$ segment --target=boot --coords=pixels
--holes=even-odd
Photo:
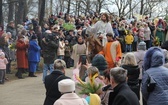
[[[34,72],[29,72],[29,77],[36,77],[38,76],[34,75]]]
[[[31,77],[32,73],[33,72],[29,72],[28,76]]]
[[[22,69],[18,69],[18,73],[17,71],[16,76],[20,79],[24,79],[22,76],[22,72],[23,70]]]

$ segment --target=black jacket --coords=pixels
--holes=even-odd
[[[137,66],[127,65],[122,65],[122,69],[123,68],[127,70],[128,81],[127,82],[129,86],[136,85],[140,84],[139,83],[139,78],[138,80],[140,72],[140,68],[139,68],[137,64]]]
[[[140,105],[139,101],[136,95],[129,87],[126,83],[122,83],[118,85],[114,88],[114,91],[110,93],[109,100],[109,105]]]
[[[137,66],[127,65],[123,65],[122,67],[128,71],[127,76],[128,78],[127,83],[128,85],[131,89],[137,96],[140,100],[140,94],[138,93],[140,93],[139,80],[140,68],[139,68],[137,64]]]
[[[46,93],[46,97],[44,103],[44,105],[53,105],[55,101],[61,97],[61,94],[58,89],[58,82],[64,79],[70,79],[70,77],[65,76],[61,71],[57,70],[55,71],[54,71],[49,75],[45,77],[45,83]]]

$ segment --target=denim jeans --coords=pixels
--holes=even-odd
[[[132,51],[132,47],[131,46],[133,45],[130,44],[126,44],[126,51],[124,52],[129,52],[127,51],[131,52]]]
[[[54,64],[44,64],[43,69],[43,83],[45,79],[45,78],[47,75],[47,71],[49,70],[51,75],[52,71],[54,71]]]

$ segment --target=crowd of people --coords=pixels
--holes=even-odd
[[[24,79],[22,74],[28,72],[28,77],[38,77],[34,74],[39,70],[39,63],[43,58],[43,76],[42,80],[46,89],[46,97],[43,105],[62,105],[74,103],[84,105],[140,105],[139,100],[141,99],[140,92],[142,92],[143,105],[155,105],[168,104],[168,91],[165,89],[168,88],[168,79],[167,81],[168,73],[168,26],[164,20],[160,18],[156,21],[150,21],[148,17],[138,20],[135,16],[129,21],[123,17],[116,18],[106,13],[98,14],[96,13],[89,16],[82,16],[76,17],[68,14],[56,16],[52,15],[43,22],[43,26],[38,25],[38,19],[34,18],[30,20],[28,18],[21,24],[16,25],[13,21],[9,22],[5,31],[4,26],[0,26],[0,84],[4,84],[5,80],[8,80],[5,74],[12,74],[11,66],[11,62],[17,62],[17,73],[14,75],[20,79]],[[93,43],[93,47],[89,48],[91,42],[87,42],[87,38],[91,37],[91,36],[100,42],[101,47],[96,55],[91,59],[88,58],[96,48],[97,44]],[[73,66],[73,75],[72,79],[65,75],[65,70]],[[81,99],[75,92],[75,87],[79,87],[83,95]]]

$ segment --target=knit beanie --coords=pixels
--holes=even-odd
[[[99,54],[95,55],[92,61],[92,66],[93,66],[97,67],[100,73],[100,75],[103,75],[103,71],[107,69],[107,63],[103,55]]]

